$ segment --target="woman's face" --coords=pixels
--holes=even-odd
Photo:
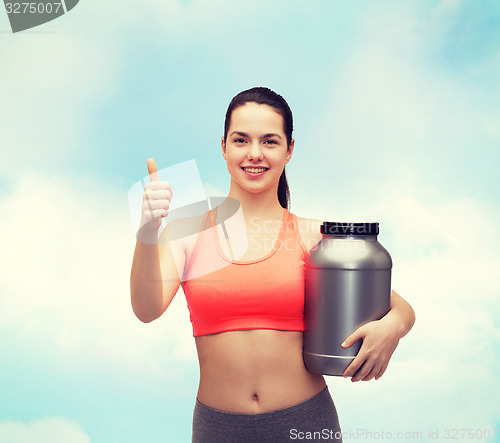
[[[290,160],[293,151],[294,139],[288,147],[284,129],[284,117],[270,106],[249,102],[233,110],[226,140],[222,136],[222,145],[223,155],[232,178],[241,187],[251,192],[259,192],[277,186],[285,164]],[[256,173],[252,173],[248,168],[255,168]]]

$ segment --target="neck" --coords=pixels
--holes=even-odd
[[[230,191],[225,201],[220,206],[221,213],[226,211],[234,200],[238,202],[245,218],[255,217],[268,218],[280,218],[283,214],[283,208],[279,202],[277,194],[277,186],[268,189],[262,192],[256,193],[249,192],[243,189],[231,181]]]

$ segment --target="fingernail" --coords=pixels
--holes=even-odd
[[[345,341],[340,345],[343,347],[347,346],[346,345],[346,341]]]

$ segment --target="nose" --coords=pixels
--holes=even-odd
[[[260,160],[263,158],[263,154],[260,147],[258,142],[254,142],[256,143],[253,143],[249,146],[249,150],[247,154],[247,158],[250,160]]]

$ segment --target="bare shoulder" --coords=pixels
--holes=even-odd
[[[308,251],[314,247],[322,239],[322,235],[320,231],[320,227],[323,223],[323,221],[318,219],[312,219],[296,216],[297,220],[298,230],[301,238]]]

